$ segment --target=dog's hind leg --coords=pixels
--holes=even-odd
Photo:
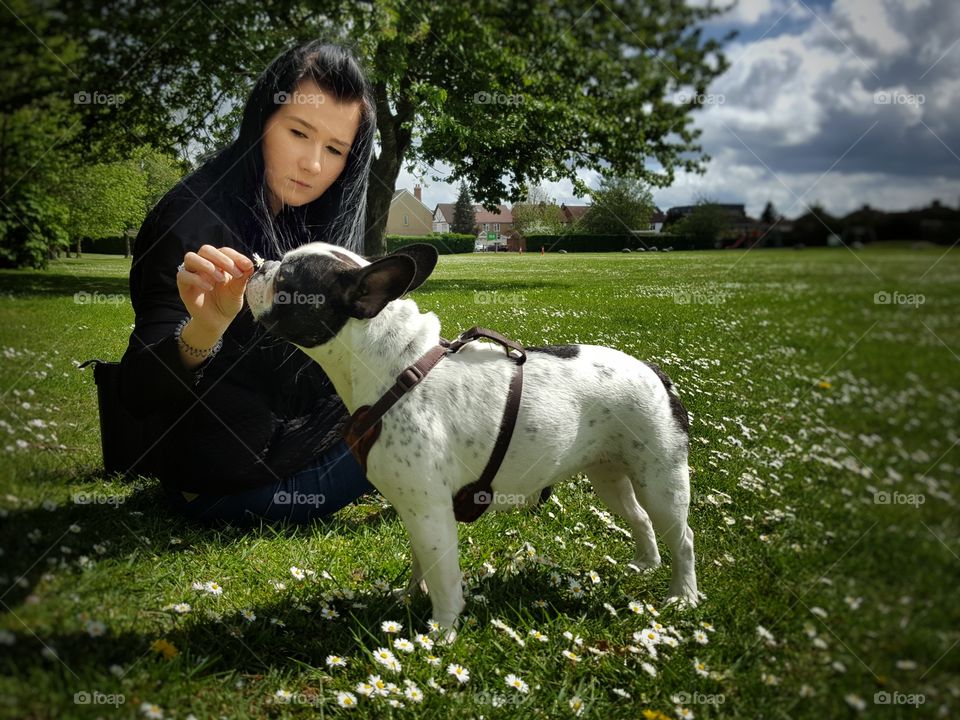
[[[666,466],[651,462],[647,467],[646,477],[639,479],[631,478],[638,500],[649,516],[656,532],[666,542],[671,554],[672,571],[668,600],[683,600],[692,606],[696,605],[699,599],[696,580],[693,532],[687,523],[690,497],[688,461],[685,455],[674,463]]]
[[[411,546],[411,574],[410,579],[406,587],[393,591],[395,598],[402,601],[427,593],[427,587],[423,578],[423,573],[416,553]]]
[[[430,510],[422,510],[412,513],[402,505],[395,505],[410,535],[413,556],[420,571],[429,593],[433,610],[433,617],[445,631],[445,640],[450,643],[456,636],[455,627],[456,621],[465,605],[462,588],[462,578],[459,564],[456,523],[450,502],[448,497],[445,508],[440,502]]]
[[[623,468],[612,465],[604,464],[590,467],[585,472],[598,496],[602,499],[611,512],[623,518],[629,525],[636,545],[633,563],[641,569],[656,568],[661,562],[652,524],[647,514],[638,502],[632,485]]]

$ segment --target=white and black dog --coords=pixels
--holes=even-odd
[[[629,523],[636,546],[633,562],[643,569],[661,564],[654,530],[667,542],[673,562],[669,598],[695,605],[698,600],[692,531],[687,522],[690,497],[688,463],[688,416],[668,378],[659,370],[617,350],[601,346],[571,345],[527,349],[523,392],[513,437],[493,484],[493,509],[536,503],[542,489],[583,472],[609,509]],[[501,346],[476,341],[449,355],[383,417],[381,434],[367,455],[368,479],[397,510],[411,537],[413,574],[407,591],[428,590],[435,620],[453,636],[453,627],[464,606],[452,496],[479,477],[493,449],[515,363],[508,361]],[[298,346],[322,367],[350,412],[374,403],[393,385],[399,373],[440,342],[440,322],[434,313],[422,313],[413,300],[399,298],[421,285],[434,269],[438,254],[429,244],[410,246],[372,262],[340,247],[313,242],[287,253],[281,261],[263,262],[247,284],[246,298],[254,317],[276,335]]]

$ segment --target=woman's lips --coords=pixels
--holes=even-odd
[[[312,187],[311,186],[307,184],[297,180],[293,179],[292,182],[296,185],[305,189],[309,189]]]

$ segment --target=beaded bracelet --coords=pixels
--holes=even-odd
[[[195,348],[184,341],[181,336],[182,331],[189,321],[189,317],[184,319],[178,324],[174,335],[178,344],[186,353],[192,357],[198,358],[211,357],[219,351],[223,343],[223,337],[221,336],[212,348],[205,349]]]

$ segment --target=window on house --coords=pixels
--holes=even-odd
[[[500,232],[500,225],[501,224],[497,223],[495,224],[494,225],[494,231],[499,232]]]
[[[409,226],[409,216],[405,213],[403,216],[403,225],[405,226]]]
[[[485,223],[483,227],[484,231],[489,231],[489,223]]]

